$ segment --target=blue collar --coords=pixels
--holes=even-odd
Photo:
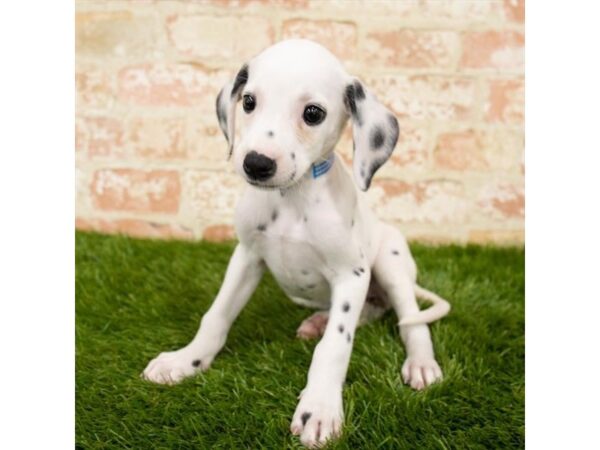
[[[319,176],[323,175],[329,171],[332,166],[335,159],[335,155],[334,152],[331,152],[328,158],[321,162],[312,164],[312,174],[314,179],[318,178]]]

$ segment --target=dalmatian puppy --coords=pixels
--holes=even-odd
[[[150,362],[142,374],[145,379],[158,383],[172,384],[207,369],[224,344],[231,325],[251,296],[267,267],[292,301],[319,310],[299,327],[298,335],[305,338],[323,336],[315,348],[307,379],[291,423],[291,430],[308,447],[320,446],[340,433],[343,420],[342,391],[357,326],[382,315],[388,308],[393,308],[398,316],[401,337],[406,347],[407,358],[401,370],[404,381],[415,389],[421,389],[442,378],[442,373],[435,359],[427,323],[443,317],[451,309],[446,301],[416,284],[416,266],[405,239],[398,230],[378,220],[365,203],[363,191],[367,190],[376,171],[390,157],[398,139],[399,127],[396,119],[359,80],[349,75],[335,57],[322,46],[307,40],[286,40],[270,47],[242,66],[234,80],[226,84],[218,95],[216,106],[219,124],[228,142],[235,169],[248,185],[237,206],[235,224],[239,242],[230,260],[222,286],[212,305],[203,317],[197,334],[187,346],[176,351],[162,353]],[[354,182],[333,150],[349,118],[352,124],[354,146],[353,167]],[[241,99],[241,130],[236,141],[236,106]],[[429,300],[433,305],[420,312],[415,296]]]

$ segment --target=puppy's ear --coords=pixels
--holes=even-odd
[[[352,122],[354,147],[353,164],[353,169],[355,181],[361,190],[366,191],[369,187],[374,174],[390,157],[395,147],[399,134],[399,127],[398,122],[394,115],[368,91],[363,86],[358,80],[352,79],[347,85],[344,91],[344,103]]]
[[[241,93],[248,79],[248,65],[244,64],[237,74],[234,80],[226,83],[219,93],[216,100],[216,112],[220,127],[224,134],[229,144],[229,156],[230,158],[233,150],[235,134],[235,117],[236,105],[241,97]]]

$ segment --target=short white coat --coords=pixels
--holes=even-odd
[[[400,332],[408,353],[401,375],[413,388],[420,389],[441,378],[442,373],[435,359],[427,323],[442,317],[449,311],[449,303],[416,284],[417,269],[405,239],[397,229],[378,220],[367,205],[362,191],[368,188],[377,169],[388,159],[395,147],[399,132],[397,120],[360,81],[348,74],[336,58],[322,46],[308,40],[286,40],[266,49],[242,67],[234,80],[226,84],[217,98],[217,117],[228,142],[235,170],[249,183],[236,208],[235,226],[239,242],[230,261],[223,284],[214,302],[203,318],[195,338],[181,350],[162,353],[150,362],[142,374],[146,379],[160,383],[175,383],[208,367],[225,343],[229,329],[257,286],[265,269],[269,269],[285,293],[295,302],[320,310],[322,338],[315,349],[306,384],[291,422],[291,429],[307,447],[317,446],[340,434],[343,420],[342,391],[357,325],[371,316],[379,316],[390,305],[400,318]],[[334,149],[349,118],[353,125],[354,155],[353,164],[354,182],[340,159],[335,156]],[[247,160],[250,151],[270,159],[274,170],[266,179],[255,179]],[[304,119],[308,105],[316,105],[324,114],[321,124],[310,124]],[[236,140],[236,109],[240,99],[244,105],[239,136]],[[428,310],[420,311],[416,301],[417,295],[434,303]],[[304,329],[314,326],[308,319]]]

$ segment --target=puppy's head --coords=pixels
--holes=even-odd
[[[337,59],[322,46],[308,40],[287,40],[270,47],[241,67],[234,80],[226,84],[217,97],[216,108],[220,126],[227,139],[236,170],[250,184],[266,189],[285,188],[293,185],[309,171],[312,164],[322,161],[333,149],[349,117],[352,121],[354,145],[354,177],[361,190],[367,190],[374,173],[390,156],[395,146],[399,131],[397,120],[358,80],[348,75]],[[236,105],[241,102],[239,141],[235,140]]]

